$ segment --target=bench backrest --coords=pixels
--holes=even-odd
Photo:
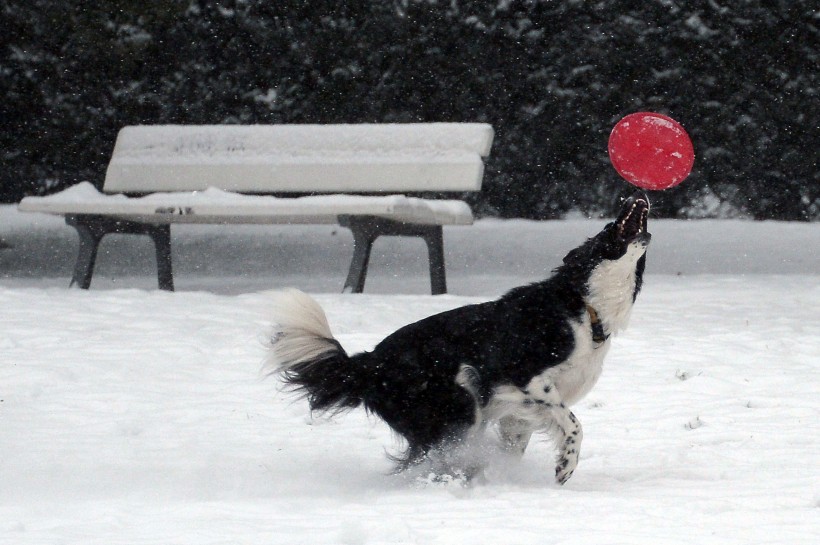
[[[211,187],[244,193],[310,192],[333,193],[393,193],[435,191],[480,191],[483,174],[482,158],[489,154],[493,136],[492,126],[485,124],[455,123],[421,124],[295,125],[219,125],[197,126],[185,125],[129,126],[120,130],[107,172],[104,187],[104,192],[141,194],[154,192],[203,190]]]

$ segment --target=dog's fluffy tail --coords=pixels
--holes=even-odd
[[[324,312],[317,302],[305,293],[294,289],[276,293],[273,299],[273,310],[272,314],[273,328],[270,335],[266,365],[272,374],[277,374],[288,385],[308,399],[311,410],[336,412],[359,406],[367,386],[368,373],[355,364],[332,335]]]

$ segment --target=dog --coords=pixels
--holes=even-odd
[[[613,335],[627,326],[634,302],[642,286],[646,251],[652,235],[646,230],[650,204],[644,192],[627,197],[617,218],[566,256],[547,280],[513,289],[498,300],[460,307],[404,326],[381,341],[372,351],[349,355],[332,336],[325,314],[316,301],[297,289],[281,293],[274,307],[274,325],[265,365],[285,383],[308,399],[310,410],[336,413],[361,406],[387,423],[408,444],[404,453],[394,457],[399,472],[429,460],[437,473],[471,478],[482,473],[484,462],[469,455],[471,445],[484,441],[487,426],[495,427],[502,451],[521,457],[535,431],[551,433],[558,451],[554,479],[563,485],[576,469],[583,435],[581,424],[569,408],[589,392],[598,379]]]

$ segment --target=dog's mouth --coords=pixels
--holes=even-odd
[[[649,201],[646,195],[641,192],[637,192],[625,200],[620,214],[616,222],[619,237],[627,242],[640,241],[648,242],[651,235],[647,232],[648,215],[650,207]]]

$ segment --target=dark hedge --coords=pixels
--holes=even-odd
[[[626,113],[648,109],[672,116],[688,128],[698,154],[693,174],[682,186],[653,196],[656,214],[671,217],[747,217],[798,220],[820,220],[818,16],[812,1],[639,0],[631,1],[418,0],[326,1],[289,0],[216,2],[161,0],[0,0],[3,30],[0,34],[0,158],[0,200],[13,203],[24,195],[48,193],[85,179],[100,185],[118,128],[131,123],[333,123],[435,121],[482,121],[495,126],[496,138],[482,193],[468,197],[482,215],[555,219],[572,210],[589,215],[609,214],[628,186],[616,176],[606,156],[606,141],[613,124]]]

